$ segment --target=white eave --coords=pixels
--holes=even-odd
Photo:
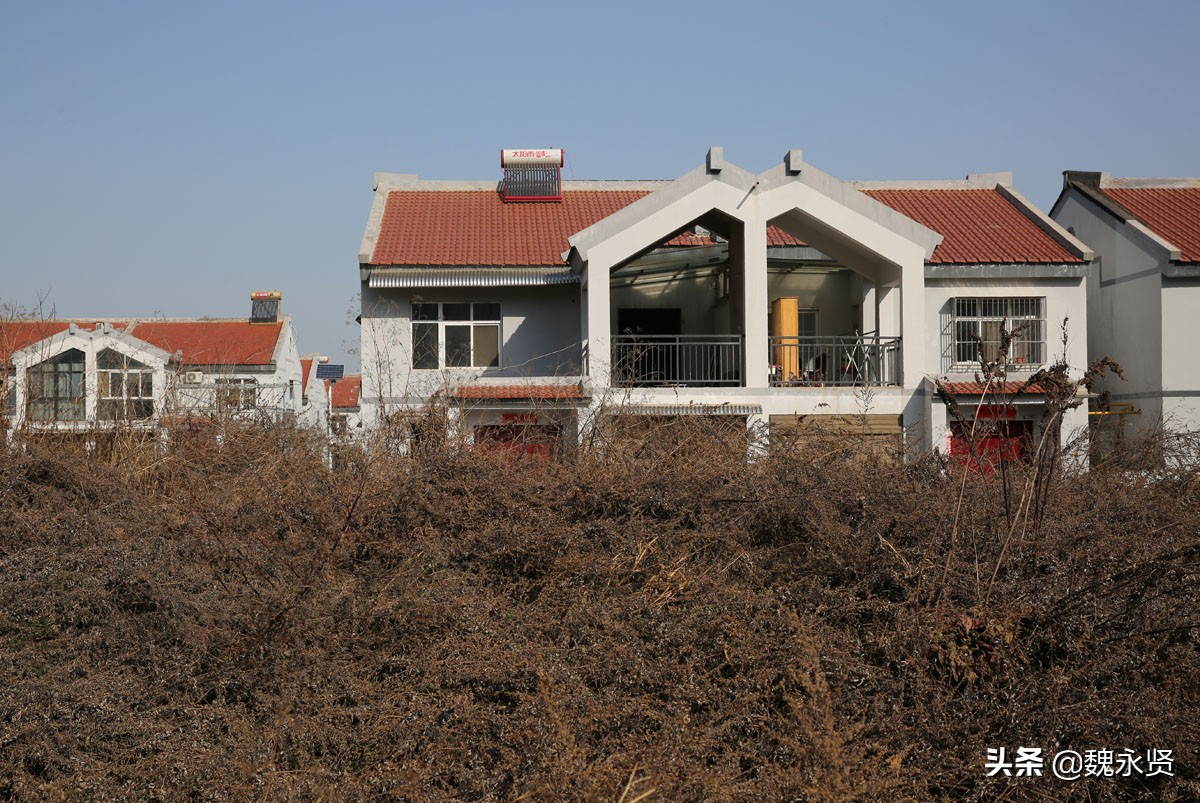
[[[363,269],[371,289],[479,287],[510,287],[578,284],[580,274],[568,267],[394,267],[368,267]]]

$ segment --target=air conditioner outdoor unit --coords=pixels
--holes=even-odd
[[[199,384],[203,382],[204,376],[203,372],[197,371],[189,371],[184,373],[183,380],[185,384]]]

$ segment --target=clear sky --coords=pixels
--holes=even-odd
[[[1017,190],[1048,211],[1066,169],[1101,170],[1125,176],[1200,176],[1200,65],[1193,46],[1200,23],[1200,2],[1009,2],[719,2],[490,3],[8,2],[0,10],[0,304],[47,307],[69,317],[247,315],[251,289],[281,289],[303,347],[356,365],[357,252],[372,199],[372,171],[383,170],[447,179],[498,179],[501,147],[564,147],[567,178],[672,178],[700,164],[709,145],[724,145],[726,159],[756,172],[777,163],[788,148],[800,147],[811,164],[843,179],[960,178],[968,173],[1012,170]]]

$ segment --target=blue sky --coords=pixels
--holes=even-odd
[[[957,178],[973,172],[1013,170],[1016,188],[1045,210],[1054,202],[1064,169],[1102,170],[1128,176],[1200,176],[1200,71],[1191,44],[1200,21],[1200,2],[958,2],[485,4],[481,3],[64,3],[5,3],[0,35],[0,303],[30,309],[41,299],[62,317],[245,315],[253,289],[282,289],[305,349],[355,364],[358,247],[372,197],[371,172],[382,169],[444,179],[498,179],[500,147],[564,147],[567,178],[672,178],[701,163],[708,145],[723,145],[727,159],[751,170],[765,170],[793,146],[824,171],[844,179]]]

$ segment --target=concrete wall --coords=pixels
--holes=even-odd
[[[1161,337],[1162,413],[1164,422],[1172,429],[1200,430],[1200,357],[1197,353],[1197,345],[1200,341],[1200,279],[1167,279],[1162,280],[1161,297],[1162,323]]]
[[[1125,369],[1126,381],[1111,377],[1096,383],[1095,389],[1111,391],[1114,401],[1130,401],[1143,410],[1138,421],[1157,422],[1162,414],[1163,360],[1162,258],[1151,249],[1147,240],[1127,225],[1073,190],[1060,203],[1054,214],[1056,221],[1071,230],[1097,254],[1097,264],[1087,282],[1088,314],[1088,358],[1095,359],[1107,356],[1117,361]]]
[[[1088,316],[1086,290],[1083,279],[1058,279],[1008,281],[989,279],[927,279],[925,287],[926,310],[930,319],[925,329],[923,357],[931,376],[943,376],[951,380],[972,381],[977,373],[976,367],[948,369],[943,360],[944,339],[942,333],[948,317],[953,313],[953,299],[960,297],[1045,297],[1046,330],[1045,349],[1047,364],[1064,356],[1074,376],[1079,376],[1088,364],[1087,346]],[[948,442],[949,424],[938,400],[930,402],[935,410],[932,420],[932,444],[943,448]],[[1087,424],[1086,405],[1068,413],[1063,426],[1064,436],[1068,438],[1083,432]],[[1010,371],[1009,380],[1020,381],[1042,366],[1029,365],[1022,371]],[[1065,348],[1062,342],[1062,323],[1067,320],[1067,342]]]
[[[580,325],[580,288],[576,285],[497,288],[455,288],[408,290],[373,290],[362,284],[361,352],[363,381],[362,392],[362,413],[365,426],[374,425],[380,405],[420,405],[440,389],[478,378],[578,377],[581,373]],[[497,302],[501,304],[501,362],[499,368],[466,368],[414,370],[411,363],[412,344],[411,307],[412,302]]]
[[[856,306],[857,300],[852,287],[854,275],[847,271],[812,273],[797,271],[780,272],[772,270],[767,274],[768,298],[772,300],[782,297],[798,297],[800,309],[818,309],[818,336],[836,336],[852,334],[860,327],[860,316]]]

